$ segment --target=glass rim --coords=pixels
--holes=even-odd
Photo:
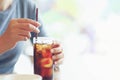
[[[33,36],[33,44],[37,43],[42,44],[40,43],[44,44],[42,43],[51,44],[53,43],[53,38],[49,37],[37,37],[37,41],[35,36],[34,38]]]

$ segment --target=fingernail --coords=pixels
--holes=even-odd
[[[41,31],[37,28],[36,27],[36,32],[39,33]]]
[[[57,65],[57,62],[54,62],[55,65]]]
[[[27,41],[29,39],[26,37],[25,36],[24,41]]]

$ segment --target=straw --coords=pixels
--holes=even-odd
[[[36,8],[36,21],[38,21],[38,8]],[[37,42],[38,33],[36,33],[35,38],[36,36],[36,40]]]

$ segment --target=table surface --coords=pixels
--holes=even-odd
[[[0,75],[0,80],[42,80],[42,77],[38,75],[24,74],[2,74],[4,75]]]

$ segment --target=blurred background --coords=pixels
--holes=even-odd
[[[39,9],[39,17],[42,21],[45,29],[48,35],[57,39],[62,42],[64,50],[65,58],[64,63],[60,66],[61,68],[61,80],[120,80],[120,29],[120,0],[34,0]],[[15,72],[17,73],[26,74],[32,74],[33,72],[32,55],[33,57],[33,47],[30,46],[32,45],[28,40],[28,44],[25,51],[21,56],[17,64],[16,63]]]

